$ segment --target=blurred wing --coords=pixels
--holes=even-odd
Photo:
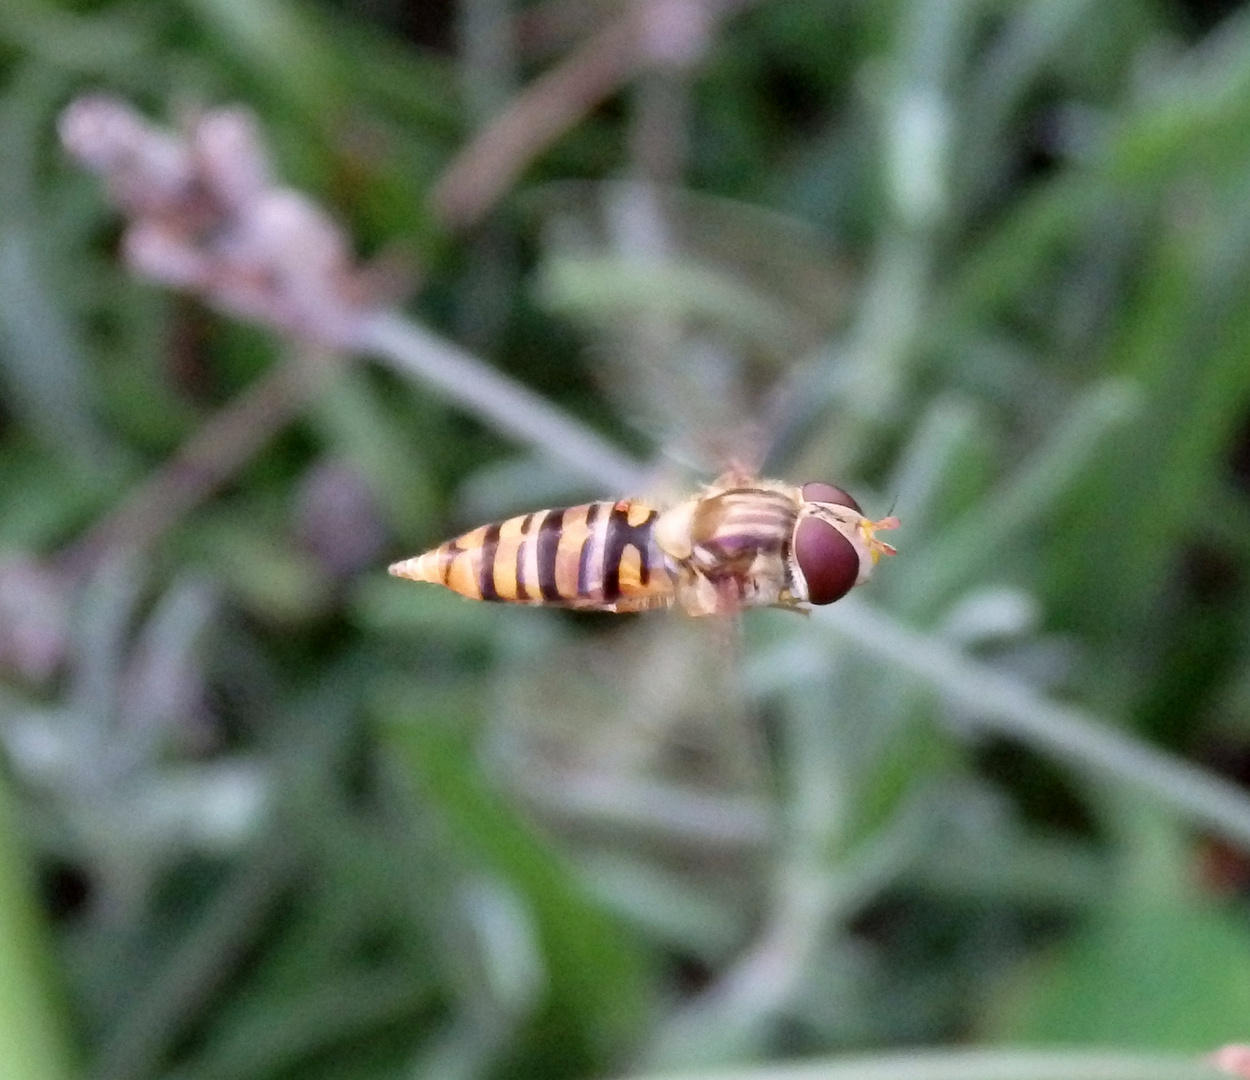
[[[595,373],[605,390],[657,437],[667,457],[699,474],[717,473],[732,462],[748,475],[758,473],[776,438],[777,400],[790,401],[786,375],[828,337],[850,306],[850,274],[830,255],[831,241],[803,222],[743,204],[639,183],[618,182],[599,184],[560,183],[539,190],[532,202],[548,229],[538,293],[548,306],[580,323],[604,346]]]

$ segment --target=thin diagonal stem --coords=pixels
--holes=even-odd
[[[739,1075],[755,1080],[1217,1080],[1228,1075],[1195,1058],[1161,1054],[1151,1055],[1102,1050],[1027,1050],[1004,1048],[967,1050],[917,1049],[899,1053],[848,1057],[761,1066]],[[724,1070],[680,1074],[680,1080],[723,1080],[731,1074]],[[639,1076],[635,1080],[659,1080],[658,1075],[654,1078]]]
[[[817,623],[835,632],[845,643],[918,677],[942,697],[965,710],[978,726],[1016,739],[1082,769],[1143,790],[1171,805],[1187,818],[1250,851],[1250,798],[1234,785],[1178,757],[1156,749],[1083,710],[1050,701],[1021,680],[1000,673],[931,635],[915,631],[854,596],[816,612]]]
[[[205,423],[184,443],[175,456],[136,487],[115,511],[97,524],[66,553],[64,565],[71,570],[95,566],[103,556],[120,548],[147,549],[183,517],[210,496],[255,456],[271,438],[299,415],[320,385],[318,374],[329,367],[331,354],[317,345],[299,347],[286,360],[263,375]]]
[[[647,473],[643,466],[577,420],[521,384],[501,374],[466,351],[392,312],[380,312],[365,323],[358,345],[407,377],[416,376],[425,386],[497,430],[530,445],[616,496],[643,492]]]
[[[529,86],[455,158],[435,187],[430,200],[444,219],[455,225],[464,226],[475,223],[503,196],[528,163],[618,89],[633,75],[639,62],[634,21],[627,15],[595,33],[567,58]]]

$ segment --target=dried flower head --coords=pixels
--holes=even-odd
[[[148,123],[124,102],[101,95],[78,98],[61,115],[59,129],[64,147],[76,160],[102,177],[115,203],[129,217],[122,248],[133,270],[156,282],[197,293],[218,308],[315,343],[348,348],[358,341],[363,320],[390,301],[388,275],[355,263],[346,234],[315,202],[295,190],[276,185],[254,117],[240,108],[203,111],[179,136]]]

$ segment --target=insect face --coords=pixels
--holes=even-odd
[[[860,555],[850,540],[832,523],[820,517],[804,515],[797,523],[793,540],[793,558],[802,574],[807,587],[807,600],[814,605],[830,604],[844,596],[857,582],[860,572]]]
[[[875,537],[875,530],[896,527],[897,519],[889,518],[874,522],[865,518],[857,501],[842,489],[824,482],[808,482],[801,487],[802,503],[791,543],[791,575],[797,587],[796,592],[811,604],[826,605],[841,599],[853,586],[867,580],[881,554],[894,554],[894,548]]]

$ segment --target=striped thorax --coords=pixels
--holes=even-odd
[[[894,518],[870,522],[848,494],[828,484],[813,483],[798,487],[730,473],[699,494],[661,513],[640,501],[630,499],[539,511],[480,527],[419,556],[390,566],[391,574],[419,581],[441,584],[471,599],[619,612],[674,606],[696,616],[767,606],[802,610],[809,604],[829,604],[869,577],[879,557],[894,550],[875,537],[875,531],[896,526]]]

